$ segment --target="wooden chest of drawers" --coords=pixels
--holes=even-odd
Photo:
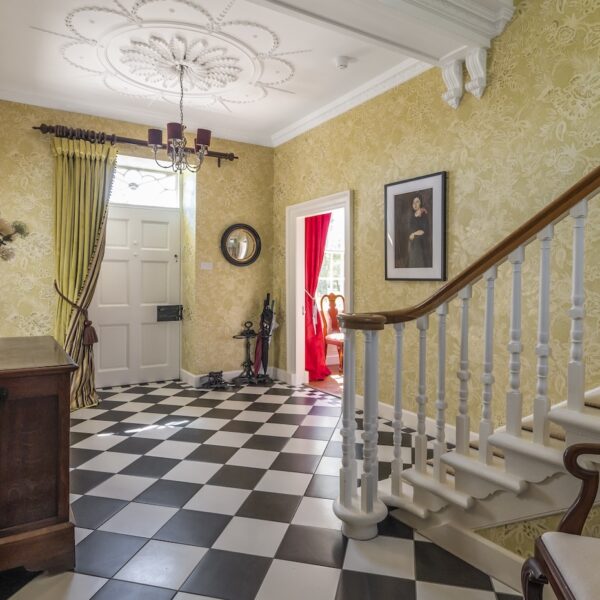
[[[33,570],[66,570],[74,567],[74,529],[69,520],[69,403],[70,375],[77,367],[51,336],[22,338],[0,338],[0,571],[20,566]]]

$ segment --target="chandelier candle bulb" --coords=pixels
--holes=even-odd
[[[197,151],[199,146],[206,146],[206,147],[210,146],[211,138],[211,131],[206,129],[197,129],[197,134],[195,142]]]
[[[183,127],[181,123],[173,122],[171,123],[167,123],[167,138],[169,141],[174,140],[179,140],[183,139]]]
[[[148,129],[148,146],[162,146],[162,130],[158,129]]]

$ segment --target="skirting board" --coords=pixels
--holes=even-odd
[[[194,387],[199,387],[200,381],[205,375],[192,373],[183,369],[180,369],[180,379],[184,382]],[[283,370],[275,367],[269,367],[268,372],[272,378],[286,383],[292,385],[291,377],[290,374]],[[234,371],[224,371],[223,376],[225,380],[229,380],[240,374],[241,370],[236,370]]]

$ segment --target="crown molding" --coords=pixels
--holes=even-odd
[[[336,117],[361,104],[413,78],[431,68],[429,64],[413,59],[407,59],[400,64],[368,82],[311,113],[273,134],[271,138],[271,145],[276,147],[321,124]]]
[[[421,10],[430,17],[433,25],[435,19],[443,20],[445,29],[452,29],[458,33],[467,34],[466,37],[472,41],[473,34],[489,41],[500,34],[512,17],[514,10],[513,0],[377,0],[387,5],[400,9],[403,4]]]
[[[215,138],[271,147],[276,147],[321,124],[340,115],[365,102],[415,77],[431,68],[429,64],[413,59],[406,59],[402,63],[344,95],[303,117],[271,135],[267,133],[245,135],[233,130],[214,128],[213,133]],[[72,112],[148,126],[157,122],[157,114],[139,107],[134,112],[113,106],[109,110],[97,111],[71,99],[35,94],[28,91],[0,88],[0,99],[68,112]]]
[[[122,121],[126,123],[142,125],[147,127],[152,125],[163,126],[160,121],[161,117],[157,116],[156,112],[149,111],[139,106],[134,110],[121,108],[113,104],[107,109],[97,110],[66,97],[61,97],[35,94],[28,91],[0,88],[0,100],[3,100],[66,112],[72,112],[102,118]],[[272,143],[269,134],[242,134],[237,130],[214,127],[212,131],[214,138],[256,145],[271,147]]]

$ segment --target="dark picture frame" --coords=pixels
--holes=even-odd
[[[443,171],[422,176],[390,183],[384,186],[385,243],[385,280],[445,281],[447,277],[446,246],[447,172]]]

